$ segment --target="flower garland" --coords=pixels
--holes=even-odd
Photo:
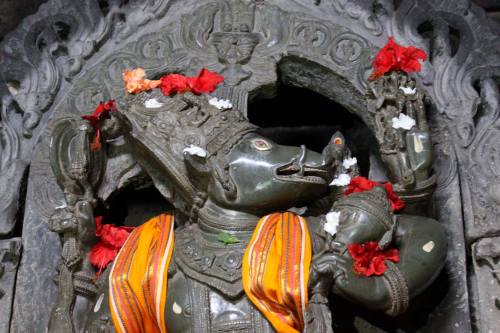
[[[369,78],[370,80],[374,80],[382,76],[386,73],[393,71],[402,71],[407,73],[414,72],[418,72],[422,69],[419,60],[427,61],[427,55],[423,50],[413,46],[404,47],[398,44],[394,41],[393,37],[389,37],[387,44],[378,52],[373,61],[373,72]]]
[[[150,90],[155,88],[159,88],[165,96],[170,96],[177,93],[191,92],[195,94],[210,93],[216,89],[217,85],[224,81],[224,77],[205,68],[201,69],[197,76],[190,77],[179,74],[168,74],[160,78],[160,80],[150,80],[145,78],[145,70],[141,68],[130,70],[126,70],[123,74],[123,78],[127,92],[134,94]]]

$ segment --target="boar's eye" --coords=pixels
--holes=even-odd
[[[267,140],[260,138],[256,138],[258,139],[253,139],[251,142],[253,148],[260,151],[267,151],[271,149],[272,147],[272,146]]]
[[[336,137],[332,140],[334,144],[338,145],[342,145],[343,143],[343,142],[342,138],[338,137]]]

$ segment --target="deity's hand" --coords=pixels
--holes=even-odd
[[[446,236],[442,227],[437,221],[423,217],[404,215],[397,217],[396,230],[390,245],[390,249],[397,249],[399,259],[395,262],[386,258],[384,271],[380,274],[374,272],[368,276],[355,271],[354,260],[344,244],[362,244],[368,239],[362,240],[361,236],[366,230],[354,234],[353,229],[364,229],[367,219],[357,217],[353,223],[341,223],[335,237],[335,241],[331,239],[326,241],[324,250],[313,257],[311,271],[309,287],[311,294],[318,293],[325,295],[329,291],[350,301],[364,306],[371,309],[383,311],[392,316],[396,316],[402,313],[407,309],[410,299],[426,288],[438,275],[445,261],[447,244]],[[373,238],[373,235],[367,238],[380,244],[381,237]]]
[[[330,291],[333,284],[342,276],[346,276],[347,264],[347,259],[340,254],[330,252],[321,252],[312,259],[311,272],[309,282],[309,288],[312,293],[319,293],[326,296]]]
[[[347,253],[343,254],[331,252],[324,252],[314,257],[312,263],[309,284],[310,294],[319,293],[324,296],[331,292],[344,298],[363,305],[370,308],[379,309],[384,307],[390,297],[386,286],[380,277],[366,277],[357,275],[353,269],[353,261]]]
[[[78,201],[75,206],[68,206],[57,208],[51,216],[48,222],[50,230],[61,235],[63,243],[71,242],[64,247],[66,253],[63,253],[63,259],[69,262],[76,262],[82,259],[96,240],[95,233],[94,216],[92,206],[88,201]],[[75,242],[81,243],[78,246],[72,243]]]
[[[411,201],[413,197],[427,197],[431,195],[435,181],[431,171],[432,163],[432,145],[430,139],[430,134],[425,113],[425,96],[423,90],[416,86],[416,82],[405,73],[393,72],[381,77],[371,84],[372,92],[374,97],[369,104],[370,110],[374,117],[374,130],[380,149],[380,155],[386,169],[389,181],[394,184],[395,189],[405,202]]]

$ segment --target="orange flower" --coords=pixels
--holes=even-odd
[[[145,79],[145,70],[141,68],[130,70],[126,70],[123,74],[123,79],[125,83],[125,87],[128,92],[133,94],[138,93],[156,88],[162,82],[159,80],[153,80]]]

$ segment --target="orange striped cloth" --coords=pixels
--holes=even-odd
[[[137,333],[141,332],[156,333],[162,333],[167,332],[165,320],[165,306],[167,291],[167,274],[174,244],[174,219],[172,215],[163,214],[151,219],[133,231],[115,259],[109,278],[110,293],[109,302],[111,313],[115,328],[118,333]]]
[[[306,220],[292,213],[287,212],[268,215],[260,220],[245,253],[242,274],[243,286],[248,297],[270,322],[279,333],[293,333],[302,332],[304,325],[303,318],[308,298],[307,289],[312,251]],[[110,293],[109,302],[114,325],[118,333],[162,333],[167,332],[164,314],[167,295],[167,274],[174,244],[173,216],[164,214],[150,220],[133,231],[115,259],[109,278]]]
[[[308,299],[307,289],[312,252],[311,241],[306,222],[303,218],[292,213],[287,212],[268,215],[260,220],[253,234],[244,256],[242,276],[243,286],[247,295],[253,303],[269,321],[278,333],[295,333],[302,332],[304,325],[303,319]]]

